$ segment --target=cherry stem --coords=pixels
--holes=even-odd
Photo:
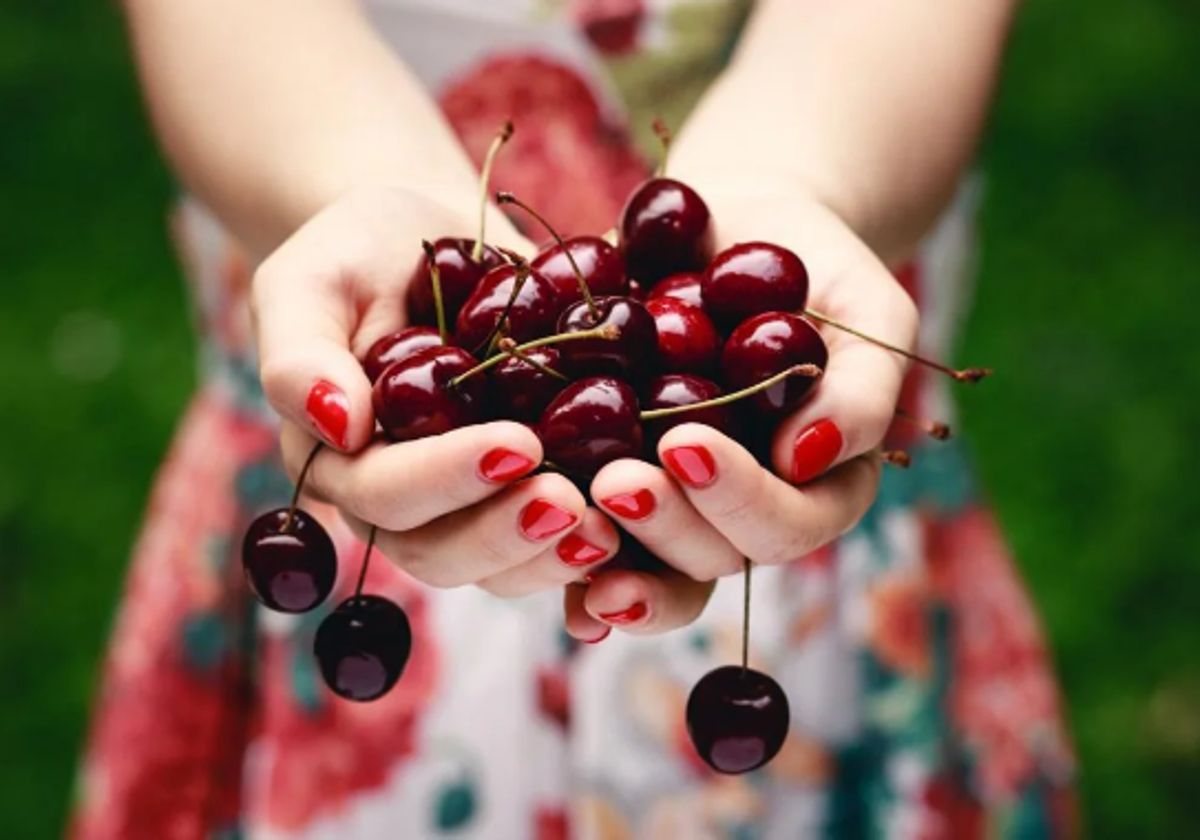
[[[437,325],[442,345],[448,345],[448,335],[440,274],[440,270],[436,263],[434,247],[426,240],[422,240],[422,246],[425,253],[430,275],[430,280],[434,301]]]
[[[490,190],[490,178],[495,159],[499,151],[513,134],[514,128],[512,121],[506,121],[496,135],[487,152],[481,172],[480,187],[481,194],[480,203],[479,235],[472,249],[471,258],[473,262],[479,263],[482,258],[485,236],[488,201]]]
[[[372,525],[369,535],[364,554],[359,576],[356,587],[355,594],[356,598],[361,596],[364,586],[373,548],[375,543],[377,532],[377,527]]]
[[[511,348],[515,352],[521,353],[542,347],[569,341],[590,339],[615,340],[620,336],[620,329],[611,323],[589,330],[567,333],[560,333],[540,338]],[[487,359],[467,371],[449,380],[448,387],[456,388],[464,381],[497,365],[508,357],[508,353],[500,353]]]
[[[952,434],[950,426],[943,422],[931,420],[914,415],[899,406],[895,411],[895,417],[899,420],[907,423],[919,429],[932,438],[943,441],[949,439]]]
[[[992,374],[991,369],[980,368],[954,369],[868,335],[813,310],[804,310],[803,314],[817,321],[843,331],[923,365],[939,371],[958,381],[973,384]]]
[[[588,285],[573,255],[558,232],[553,228],[545,218],[510,192],[502,191],[496,194],[497,204],[512,204],[530,215],[544,227],[562,250],[567,259],[576,278],[592,319],[597,322],[600,318],[600,314]]]
[[[498,347],[501,352],[516,358],[549,376],[564,381],[569,381],[567,376],[543,363],[536,360],[520,349],[513,339],[506,337],[498,341]]]
[[[743,557],[744,594],[743,599],[743,632],[741,658],[742,662],[742,671],[743,677],[748,669],[750,625],[751,574],[752,565],[748,557]]]
[[[666,125],[665,121],[660,117],[654,120],[652,124],[652,128],[660,143],[662,152],[659,164],[656,173],[656,177],[665,177],[667,170],[668,161],[672,138],[670,131]]]
[[[911,466],[912,460],[908,452],[900,449],[894,450],[879,450],[878,455],[881,460],[886,463],[901,469],[907,469]]]
[[[507,324],[510,313],[531,271],[529,264],[522,258],[515,264],[516,278],[508,300],[503,310],[485,339],[474,351],[473,355],[491,356],[497,341]]]
[[[705,401],[689,404],[642,411],[639,416],[641,420],[652,420],[696,410],[722,406],[758,393],[793,376],[801,375],[811,378],[818,378],[823,375],[822,368],[812,364],[803,364],[790,367],[749,387]]]
[[[323,448],[324,443],[318,442],[313,448],[306,460],[299,475],[293,494],[285,520],[281,525],[280,532],[287,532],[291,527],[305,480],[318,452]]]

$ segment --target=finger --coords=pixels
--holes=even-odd
[[[567,633],[575,639],[588,644],[598,644],[610,635],[612,627],[588,614],[584,606],[584,601],[588,588],[587,584],[573,583],[564,587],[564,622]]]
[[[542,461],[542,448],[535,434],[523,425],[512,422],[496,422],[461,428],[439,435],[401,443],[376,442],[352,456],[333,450],[324,451],[314,460],[306,479],[306,490],[340,507],[343,511],[389,531],[408,531],[491,497],[513,481],[528,474]],[[284,463],[294,482],[313,447],[313,438],[294,424],[284,424],[281,439]]]
[[[673,480],[660,468],[638,460],[624,459],[607,464],[590,485],[592,497],[634,537],[666,563],[695,580],[706,581],[737,572],[741,569],[742,556],[717,529],[704,519]]]
[[[477,505],[453,513],[414,530],[382,532],[376,539],[379,549],[411,575],[431,586],[445,588],[476,583],[523,564],[554,545],[581,523],[587,506],[582,495],[569,480],[559,475],[546,473],[520,481],[493,497]]]
[[[688,625],[699,617],[710,597],[715,584],[711,581],[706,582],[696,581],[673,569],[665,568],[656,572],[618,570],[597,572],[584,597],[584,607],[587,614],[605,624],[638,635],[648,635],[662,633]]]
[[[591,570],[596,568],[615,555],[620,545],[620,538],[611,521],[595,508],[587,508],[579,526],[559,539],[553,547],[545,550],[524,564],[484,579],[479,585],[496,596],[506,598],[517,598],[584,580]]]
[[[660,442],[659,457],[698,512],[742,554],[758,564],[774,565],[797,559],[844,533],[860,519],[874,499],[880,475],[880,459],[864,456],[845,463],[801,489],[788,484],[760,466],[749,452],[712,428],[698,424],[684,424],[669,431]]]

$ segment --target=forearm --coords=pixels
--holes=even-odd
[[[903,258],[926,231],[953,192],[964,167],[970,163],[984,118],[1015,0],[972,0],[968,3],[921,0],[881,3],[864,0],[761,0],[730,67],[698,107],[679,140],[672,164],[682,172],[737,172],[751,183],[757,177],[791,180],[832,208],[886,260]]]
[[[386,185],[434,191],[467,201],[474,194],[472,167],[440,113],[417,82],[376,36],[353,0],[126,0],[125,6],[150,111],[166,153],[185,185],[213,208],[234,233],[261,255],[270,251],[314,213],[351,188]]]

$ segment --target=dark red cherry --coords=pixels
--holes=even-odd
[[[372,397],[375,415],[386,436],[393,441],[404,441],[431,436],[480,421],[484,416],[487,394],[487,378],[482,375],[471,376],[457,386],[449,386],[451,380],[476,366],[476,360],[466,351],[456,347],[439,346],[424,349],[386,369],[374,385]]]
[[[434,260],[439,269],[442,292],[447,322],[452,324],[462,306],[472,293],[482,277],[491,270],[506,263],[503,257],[491,247],[485,246],[482,250],[480,261],[476,263],[471,258],[476,240],[459,238],[440,238],[433,243]],[[429,266],[423,254],[407,289],[406,302],[409,322],[413,324],[434,326],[437,322]]]
[[[714,382],[695,375],[685,374],[667,374],[653,378],[642,391],[641,408],[645,411],[691,405],[714,399],[723,395],[722,389]],[[713,427],[729,437],[736,437],[737,424],[733,405],[708,407],[643,421],[647,450],[654,450],[662,436],[670,429],[685,423],[700,423]]]
[[[686,723],[689,735],[699,756],[716,771],[728,774],[741,774],[763,766],[779,752],[788,734],[790,713],[787,697],[777,682],[766,674],[739,666],[725,666],[709,672],[691,689],[686,708]]]
[[[625,295],[628,291],[628,282],[625,275],[624,261],[619,250],[600,237],[592,236],[578,236],[565,239],[564,244],[574,259],[591,293],[596,296],[614,296]],[[541,252],[532,262],[532,267],[543,275],[554,287],[558,295],[558,311],[564,309],[570,304],[582,299],[582,292],[563,247],[555,245]]]
[[[362,366],[370,381],[374,383],[388,366],[409,357],[419,350],[442,345],[442,338],[435,327],[408,327],[380,338],[370,347],[363,359]]]
[[[769,312],[753,316],[738,326],[726,341],[721,360],[723,383],[728,390],[733,391],[752,386],[795,365],[812,364],[824,369],[828,361],[828,351],[816,328],[802,317],[785,312]],[[792,376],[746,399],[761,415],[774,416],[787,414],[804,401],[818,380],[802,376]]]
[[[517,357],[511,355],[491,372],[492,383],[491,394],[496,407],[495,416],[527,423],[536,423],[549,403],[559,394],[568,383]],[[559,348],[549,346],[529,350],[525,355],[549,369],[562,373],[564,366]]]
[[[569,472],[588,476],[593,475],[609,462],[621,458],[638,458],[643,452],[643,432],[638,413],[636,394],[629,384],[613,377],[601,376],[583,379],[569,385],[552,401],[543,414],[536,431],[543,444],[545,458]]]
[[[323,679],[333,692],[348,700],[363,702],[375,700],[387,693],[399,679],[409,659],[413,642],[410,623],[404,611],[394,603],[376,595],[358,595],[343,602],[320,623],[314,638],[314,651]]]
[[[713,241],[708,207],[695,191],[679,181],[661,177],[648,180],[635,190],[624,207],[620,224],[620,244],[625,257],[627,273],[648,288],[671,274],[688,271],[703,271],[712,255]]]
[[[664,298],[675,298],[703,309],[703,300],[701,290],[701,284],[702,272],[683,272],[669,276],[653,287],[648,296],[647,300],[654,300]]]
[[[791,250],[766,242],[750,242],[736,245],[717,254],[704,273],[701,284],[704,307],[717,323],[728,330],[751,316],[770,311],[794,311],[804,309],[808,290],[808,273],[803,263]]]
[[[312,516],[299,508],[292,511],[289,523],[289,508],[282,508],[261,515],[251,524],[244,537],[242,556],[244,573],[251,590],[262,604],[272,610],[285,613],[304,613],[316,607],[327,598],[335,583],[337,571],[336,551],[326,531]]]
[[[714,368],[720,348],[720,338],[713,324],[703,310],[681,300],[668,297],[647,301],[645,307],[655,321],[658,349],[659,369],[665,372],[705,373]]]
[[[462,306],[457,318],[456,337],[459,345],[469,350],[476,350],[490,335],[497,321],[508,306],[518,274],[516,267],[506,264],[491,271],[481,279],[476,289]],[[505,333],[519,343],[548,335],[553,331],[558,312],[556,290],[539,272],[531,270],[509,310]]]
[[[634,279],[628,280],[629,288],[627,296],[639,302],[644,303],[647,298],[646,290],[641,283]]]
[[[598,338],[564,342],[560,347],[574,372],[581,375],[609,374],[633,379],[643,378],[651,373],[656,362],[658,339],[654,320],[643,304],[628,297],[607,297],[594,300],[600,315],[599,319],[594,319],[585,301],[579,301],[563,311],[558,323],[558,333],[568,333],[589,330],[608,325],[616,326],[621,333],[614,341]]]

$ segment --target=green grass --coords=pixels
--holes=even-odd
[[[981,280],[962,358],[994,365],[1003,374],[964,395],[963,414],[979,464],[1042,611],[1060,669],[1082,758],[1086,816],[1093,837],[1191,837],[1200,823],[1200,659],[1197,655],[1200,525],[1190,471],[1200,419],[1200,357],[1193,337],[1200,209],[1200,7],[1175,0],[1094,0],[1085,11],[1060,3],[1026,4],[983,155],[988,177]],[[117,15],[110,3],[18,0],[0,9],[0,256],[5,298],[0,314],[0,669],[6,690],[0,693],[0,835],[18,840],[53,837],[61,824],[96,669],[149,482],[194,379],[191,329],[179,274],[161,224],[171,188],[145,125]]]

